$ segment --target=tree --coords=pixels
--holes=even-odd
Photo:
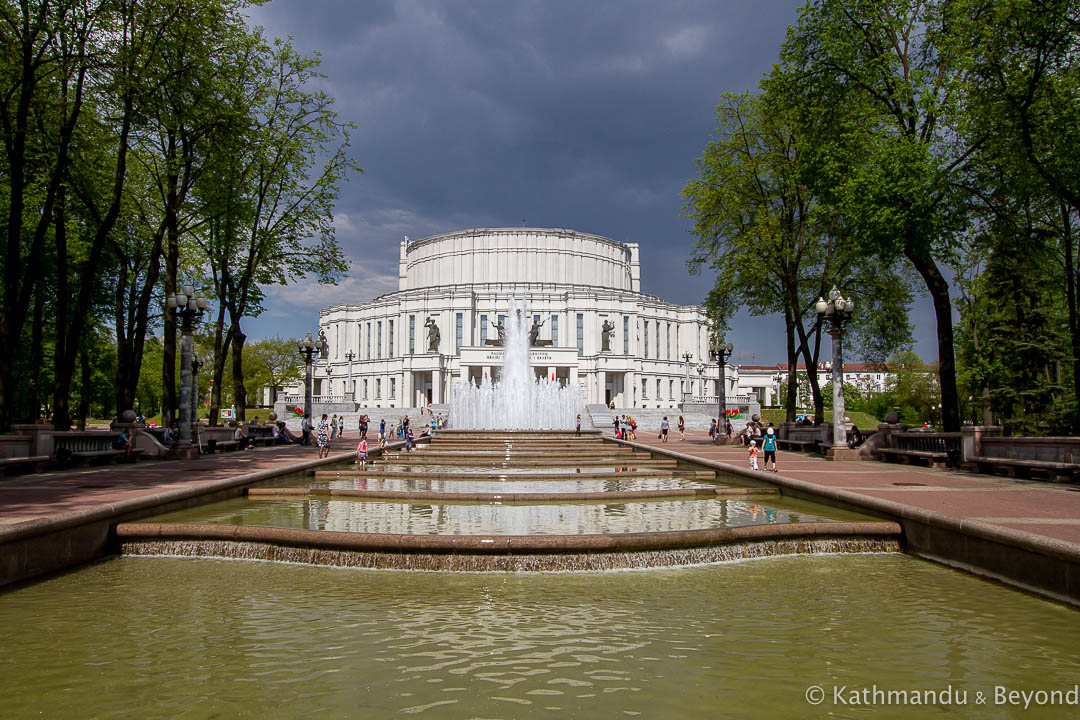
[[[297,351],[295,340],[275,336],[246,344],[244,348],[244,366],[248,371],[251,382],[258,387],[268,387],[271,391],[271,404],[276,402],[278,391],[291,384],[300,381],[303,376],[303,363]]]
[[[219,309],[214,375],[215,387],[220,388],[227,351],[231,350],[234,399],[243,419],[246,396],[243,368],[243,348],[246,338],[241,329],[241,318],[259,315],[262,309],[260,284],[281,284],[313,274],[319,282],[333,282],[347,269],[344,257],[333,233],[332,214],[340,183],[358,168],[348,154],[350,124],[338,121],[331,96],[308,87],[317,75],[318,59],[302,57],[285,41],[248,47],[235,63],[246,69],[231,101],[254,109],[248,131],[235,137],[233,142],[219,144],[215,174],[208,176],[204,190],[212,202],[216,219],[199,239],[210,265],[216,299],[228,316],[228,332],[224,335],[224,316]]]
[[[800,352],[806,365],[817,419],[823,417],[823,401],[817,378],[822,328],[812,305],[834,285],[845,286],[845,292],[861,299],[861,316],[850,332],[867,355],[882,355],[911,340],[906,314],[911,291],[888,261],[864,259],[846,232],[844,218],[833,204],[821,200],[808,180],[816,170],[806,159],[810,148],[822,140],[818,130],[800,121],[789,107],[784,79],[774,74],[764,96],[727,94],[717,110],[718,128],[698,164],[698,176],[684,187],[685,215],[695,221],[694,232],[700,237],[689,265],[692,271],[708,266],[718,278],[706,304],[721,320],[737,306],[747,306],[754,315],[777,311],[784,315],[789,367],[795,367]],[[795,420],[795,376],[790,373],[785,405],[788,419]]]
[[[956,33],[958,6],[946,0],[840,0],[810,3],[790,29],[781,53],[781,63],[795,78],[807,105],[837,109],[849,117],[847,126],[859,129],[860,162],[848,163],[845,171],[832,177],[833,188],[851,228],[867,250],[887,260],[904,256],[922,279],[935,305],[943,420],[946,430],[957,431],[960,424],[953,344],[952,307],[949,284],[938,263],[949,254],[954,234],[963,226],[963,206],[957,198],[957,177],[983,140],[957,133],[948,121],[955,118],[965,76],[964,58]]]

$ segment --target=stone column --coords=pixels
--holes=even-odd
[[[440,403],[444,402],[442,387],[442,369],[437,367],[431,372],[432,382],[432,404]]]
[[[576,366],[571,366],[569,369],[569,384],[572,386],[577,386],[579,381],[578,378],[578,370]]]
[[[546,373],[546,379],[550,380],[556,375],[557,371],[555,367],[547,367],[545,371]]]
[[[636,400],[636,394],[638,386],[638,381],[637,374],[632,371],[627,371],[624,375],[625,399],[629,407],[638,407]]]
[[[606,402],[606,397],[605,393],[606,389],[606,373],[602,370],[596,370],[596,377],[598,391],[595,402],[598,404],[602,404]]]

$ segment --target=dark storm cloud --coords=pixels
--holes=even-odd
[[[642,245],[643,289],[678,303],[699,303],[711,284],[707,277],[689,277],[684,264],[692,243],[679,194],[714,128],[714,109],[722,93],[752,90],[775,61],[788,24],[795,20],[801,1],[781,0],[752,2],[498,1],[419,2],[277,0],[251,12],[271,36],[292,35],[301,51],[322,53],[326,87],[336,98],[341,117],[356,122],[352,153],[365,172],[343,187],[336,223],[339,238],[355,265],[350,278],[339,288],[293,288],[275,295],[314,309],[339,302],[359,302],[396,288],[398,242],[405,233],[413,238],[470,227],[520,225],[572,228]],[[747,321],[743,346],[761,345],[758,358],[782,356],[782,325]]]

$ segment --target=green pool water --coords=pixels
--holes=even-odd
[[[328,479],[323,476],[301,485],[316,488],[353,489],[388,491],[458,493],[572,493],[619,492],[697,488],[714,488],[721,485],[713,481],[664,476],[612,479],[599,478],[579,479],[524,479],[520,477],[509,480],[481,479],[380,478],[376,477]]]
[[[0,594],[0,713],[5,718],[619,718],[792,718],[819,717],[1074,718],[1079,708],[976,705],[975,692],[993,693],[995,685],[1026,692],[1071,687],[1080,679],[1080,623],[1076,611],[903,555],[783,557],[684,569],[568,574],[444,574],[346,570],[234,561],[134,558],[112,559]],[[854,690],[875,686],[888,690],[966,690],[967,705],[850,707],[832,702],[834,685]],[[809,686],[825,688],[827,701],[815,707],[805,701]]]
[[[774,495],[745,499],[716,498],[684,500],[616,502],[581,502],[570,504],[529,504],[404,502],[289,498],[285,499],[240,498],[147,518],[151,522],[247,525],[367,533],[462,535],[532,535],[652,532],[832,520],[873,520],[868,516]]]

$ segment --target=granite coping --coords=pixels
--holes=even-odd
[[[392,552],[421,552],[485,554],[602,552],[619,552],[713,546],[740,542],[795,538],[880,537],[900,537],[902,528],[894,521],[796,523],[643,533],[566,535],[486,535],[464,536],[337,532],[258,526],[149,523],[120,523],[114,529],[116,539],[121,542],[136,540],[223,540],[237,542],[274,543],[292,546],[344,550],[362,550]]]
[[[284,497],[313,497],[350,498],[361,500],[472,502],[488,502],[505,504],[524,503],[564,502],[618,500],[623,501],[648,500],[662,498],[712,498],[726,496],[775,495],[779,492],[776,488],[684,488],[626,491],[568,492],[456,492],[400,491],[345,489],[277,488],[249,488],[246,493],[249,498],[261,499],[272,499]]]
[[[809,495],[827,499],[901,519],[907,519],[1027,550],[1069,562],[1080,562],[1080,545],[1070,542],[982,521],[917,507],[897,501],[879,498],[846,489],[829,487],[776,473],[769,474],[677,451],[664,447],[605,437],[606,441],[645,449],[683,461],[768,483]]]
[[[282,475],[342,462],[353,457],[353,452],[331,455],[326,458],[297,462],[215,480],[188,484],[119,501],[103,503],[84,509],[0,525],[0,545],[86,524],[123,516],[128,513],[138,511],[176,501],[184,500],[270,479]]]

